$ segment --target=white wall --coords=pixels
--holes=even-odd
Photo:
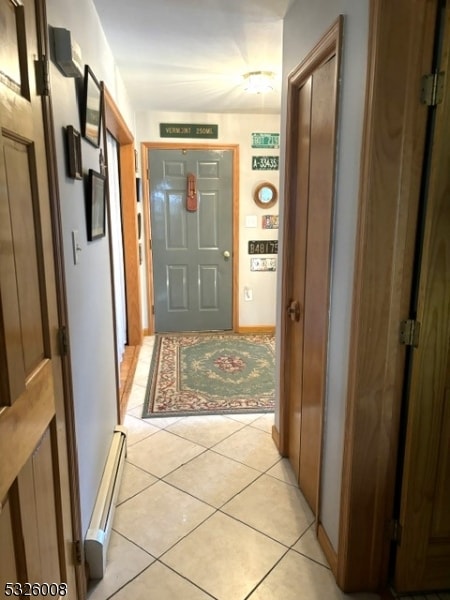
[[[286,130],[286,94],[288,75],[305,57],[340,14],[345,15],[340,119],[338,131],[337,176],[335,204],[329,344],[329,356],[326,407],[325,412],[321,502],[321,519],[331,542],[336,550],[338,545],[341,478],[347,381],[349,340],[358,198],[360,158],[364,107],[368,34],[368,14],[369,0],[297,0],[285,18],[283,52],[283,94],[281,122],[281,132]],[[281,173],[284,167],[284,147],[281,152]],[[281,280],[278,276],[278,290],[281,295]],[[281,314],[277,314],[277,322],[281,320]],[[280,185],[283,195],[284,181]]]
[[[71,360],[80,484],[82,529],[84,535],[88,527],[117,416],[112,300],[108,238],[87,242],[84,196],[84,182],[68,178],[66,174],[66,155],[62,128],[71,124],[80,132],[79,103],[77,97],[77,81],[62,75],[52,62],[50,71],[56,142],[63,237],[64,263],[66,279]],[[47,0],[47,19],[50,27],[63,27],[71,31],[73,39],[80,45],[84,63],[89,64],[98,80],[104,80],[118,104],[131,129],[134,125],[131,118],[132,113],[91,0]],[[99,151],[82,139],[82,159],[84,175],[90,167],[99,171]],[[78,265],[74,265],[72,247],[72,230],[77,230],[81,249]]]
[[[278,115],[177,113],[149,111],[136,116],[137,139],[141,142],[155,142],[159,141],[179,143],[183,141],[175,138],[161,140],[159,133],[159,123],[211,123],[218,124],[218,140],[185,140],[194,143],[204,142],[214,144],[239,144],[240,165],[239,172],[239,321],[240,327],[263,326],[274,326],[276,318],[276,272],[251,272],[248,245],[248,240],[278,239],[278,230],[262,230],[262,214],[278,214],[279,203],[270,209],[264,210],[256,206],[253,200],[253,190],[262,181],[268,181],[279,187],[279,171],[266,171],[252,170],[251,156],[279,156],[279,150],[257,149],[251,147],[251,134],[257,132],[280,133],[280,120]],[[245,226],[247,216],[257,216],[257,228],[249,228]],[[244,287],[252,289],[253,301],[244,300]],[[147,308],[144,303],[144,319],[146,322]]]

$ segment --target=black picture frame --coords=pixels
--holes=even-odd
[[[141,179],[140,177],[136,177],[136,198],[137,202],[140,202],[141,200]]]
[[[66,127],[66,139],[67,161],[67,171],[70,178],[79,180],[83,179],[82,170],[81,135],[71,124]]]
[[[89,143],[98,148],[100,146],[102,115],[102,90],[100,84],[89,66],[85,65],[83,94],[82,111],[82,135]]]
[[[142,215],[143,214],[139,213],[137,215],[137,224],[138,236],[138,240],[141,240],[142,226]]]
[[[92,241],[104,237],[106,233],[105,227],[106,221],[106,199],[105,195],[106,191],[106,177],[102,174],[89,168],[88,176],[86,200],[87,230],[87,235],[88,241]]]

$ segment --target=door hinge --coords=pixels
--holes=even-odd
[[[392,519],[389,523],[389,539],[399,545],[401,543],[402,533],[402,526],[398,520],[399,519]]]
[[[49,63],[45,55],[39,59],[35,61],[36,88],[37,95],[42,96],[48,96],[50,91],[49,74]]]
[[[153,304],[151,310],[152,315],[156,314],[155,313],[155,308]]]
[[[437,72],[422,77],[421,94],[421,102],[429,106],[435,106],[439,104],[443,101],[445,76],[445,72]]]
[[[417,347],[419,342],[420,326],[420,322],[410,319],[408,320],[405,320],[400,323],[400,343],[403,345]]]
[[[77,540],[73,542],[74,556],[74,561],[76,565],[81,565],[83,562],[82,551],[82,547],[81,540]]]
[[[152,250],[152,239],[150,239],[149,242],[149,249]]]
[[[59,329],[58,334],[59,342],[60,356],[67,356],[69,347],[69,343],[67,327],[62,325]]]

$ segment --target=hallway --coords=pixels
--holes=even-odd
[[[146,338],[141,349],[130,396],[125,424],[128,429],[128,453],[109,550],[109,561],[105,578],[92,588],[88,600],[150,600],[205,600],[213,598],[224,600],[330,600],[348,598],[359,600],[377,600],[378,596],[371,594],[344,595],[336,586],[331,572],[314,536],[312,514],[298,489],[288,462],[280,457],[271,438],[273,414],[140,419],[152,349],[153,338]],[[429,595],[429,599],[449,598],[445,595]]]

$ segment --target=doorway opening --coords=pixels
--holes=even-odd
[[[124,263],[123,284],[125,294],[122,320],[126,322],[122,329],[126,329],[126,344],[125,349],[136,350],[142,343],[143,335],[142,326],[138,239],[138,224],[136,194],[136,161],[133,136],[106,86],[103,85],[103,89],[105,108],[105,123],[107,131],[113,136],[117,143],[118,165],[118,177],[120,188],[120,205],[122,234],[123,238],[122,249]],[[126,408],[127,394],[124,394],[121,384],[122,377],[119,358],[119,353],[116,347],[117,361],[116,359],[117,402],[118,422],[122,423]],[[123,366],[131,374],[128,363]],[[114,310],[116,313],[116,302],[113,297]],[[113,268],[110,273],[113,279]],[[131,367],[136,364],[133,360]],[[118,336],[115,331],[116,341]],[[115,330],[117,325],[115,321]]]

